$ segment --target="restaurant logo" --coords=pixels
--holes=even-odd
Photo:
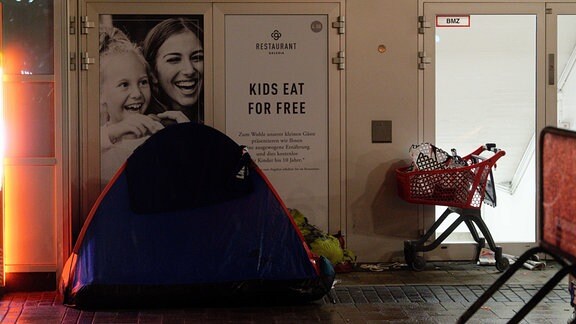
[[[280,39],[282,35],[278,30],[274,30],[271,35],[271,36],[274,40],[278,41],[278,39]]]
[[[279,40],[282,38],[282,34],[277,28],[270,33],[271,41],[257,42],[255,45],[255,50],[267,52],[268,55],[283,55],[290,51],[296,50],[297,44],[296,42],[283,42]]]

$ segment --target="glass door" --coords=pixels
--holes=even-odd
[[[576,19],[576,4],[547,4],[547,38],[546,50],[548,54],[547,97],[547,105],[552,108],[550,116],[547,120],[547,124],[549,125],[571,130],[576,130]]]
[[[449,151],[454,148],[463,157],[482,145],[493,142],[506,153],[493,172],[496,189],[497,205],[493,207],[484,204],[481,208],[481,214],[497,244],[503,246],[504,253],[517,255],[536,242],[536,135],[543,126],[543,88],[537,80],[544,65],[540,61],[543,56],[538,46],[542,37],[539,32],[544,12],[542,4],[452,4],[424,3],[424,10],[426,22],[421,53],[421,66],[424,83],[423,122],[423,137],[425,142],[434,143],[437,147]],[[442,247],[427,254],[429,259],[454,260],[473,258],[476,246],[467,227],[461,224],[444,242]],[[424,209],[425,224],[430,225],[447,207],[434,207]],[[437,236],[456,220],[457,214],[452,214],[438,230]]]

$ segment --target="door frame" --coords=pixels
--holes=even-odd
[[[544,2],[481,1],[453,1],[419,0],[419,16],[424,18],[419,27],[424,30],[424,34],[419,33],[418,47],[420,53],[425,53],[426,58],[431,60],[429,64],[425,63],[425,69],[418,69],[419,79],[419,122],[419,141],[433,143],[435,139],[435,47],[434,39],[435,31],[434,16],[441,13],[462,15],[475,14],[532,14],[536,16],[536,115],[535,130],[537,134],[548,124],[549,116],[547,110],[545,96],[546,92],[545,79],[546,56],[544,43],[545,37],[545,20],[546,16]],[[476,243],[442,243],[438,248],[426,253],[425,257],[430,260],[468,260],[474,257],[476,250]],[[537,242],[524,242],[520,243],[501,243],[506,254],[519,255],[529,248],[537,245]],[[422,206],[420,215],[423,232],[435,222],[435,206]],[[539,212],[537,207],[535,212],[536,218],[536,238],[539,238]],[[539,190],[536,183],[535,208],[539,203]],[[536,179],[538,179],[538,166],[540,161],[536,158]],[[536,157],[538,157],[538,149],[536,144]]]
[[[561,14],[567,14],[576,15],[576,2],[568,3],[546,2],[546,56],[547,60],[546,75],[546,106],[548,107],[546,117],[546,126],[557,126],[558,121],[557,104],[557,96],[558,86],[557,82],[559,77],[558,73],[557,32],[557,17]]]

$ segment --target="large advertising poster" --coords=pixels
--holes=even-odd
[[[100,146],[101,184],[105,185],[136,147],[143,143],[147,138],[159,130],[175,123],[188,122],[204,122],[204,48],[203,15],[99,15],[99,57],[100,75],[99,79],[100,117]]]
[[[326,230],[328,221],[328,136],[327,132],[328,116],[328,43],[327,18],[323,15],[227,15],[225,20],[226,50],[226,133],[239,144],[246,145],[253,159],[265,173],[288,207],[299,209],[315,225]]]

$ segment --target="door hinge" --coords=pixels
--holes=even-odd
[[[76,17],[74,16],[70,16],[69,23],[69,34],[71,35],[75,35],[76,33]]]
[[[556,72],[555,63],[555,55],[554,53],[550,53],[549,55],[548,53],[548,85],[554,85],[556,80],[556,79],[555,70]]]
[[[545,11],[546,14],[552,14],[553,13],[553,9],[551,8],[546,8]]]
[[[426,65],[426,64],[430,64],[432,62],[431,58],[430,58],[426,56],[426,52],[422,51],[418,52],[418,67],[420,70],[424,70]]]
[[[69,57],[69,61],[70,71],[76,71],[76,67],[77,63],[76,58],[76,53],[74,52],[70,52]]]
[[[339,51],[337,55],[337,57],[332,58],[332,62],[333,64],[337,64],[338,68],[338,70],[344,70],[345,68],[345,55],[343,51]]]
[[[419,34],[423,34],[425,33],[425,29],[430,28],[431,28],[431,24],[430,23],[426,21],[424,16],[419,16],[418,19],[418,32]]]
[[[332,23],[332,27],[338,29],[338,34],[344,34],[345,32],[345,20],[344,16],[339,16],[336,21]]]
[[[94,22],[89,20],[87,16],[83,16],[81,19],[82,34],[88,34],[90,28],[95,28],[95,24]]]
[[[83,52],[81,55],[81,69],[84,70],[88,70],[90,65],[95,63],[95,59],[93,57],[89,57],[89,55],[87,52]]]

